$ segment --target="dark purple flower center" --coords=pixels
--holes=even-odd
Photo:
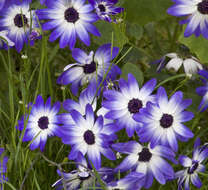
[[[14,22],[15,26],[16,26],[20,28],[26,25],[27,25],[28,21],[28,20],[24,14],[17,14],[14,19]]]
[[[139,159],[138,160],[142,162],[149,162],[152,156],[152,154],[149,150],[148,148],[143,148],[142,151],[137,155],[139,155]]]
[[[84,138],[85,142],[89,145],[91,145],[95,143],[95,137],[94,133],[90,130],[87,130],[84,134]]]
[[[208,0],[203,0],[202,2],[198,3],[197,7],[198,11],[202,14],[208,14]]]
[[[98,7],[100,11],[101,12],[105,12],[106,10],[105,6],[103,4],[99,4]]]
[[[133,99],[129,101],[128,105],[128,109],[130,113],[138,113],[140,109],[140,107],[141,109],[143,105],[141,100],[133,98]]]
[[[48,117],[44,116],[42,117],[38,120],[38,124],[39,128],[43,130],[48,128],[49,120],[48,122]]]
[[[84,68],[84,73],[86,74],[90,74],[96,71],[96,64],[93,60],[90,64],[85,64],[83,68]]]
[[[160,120],[160,124],[163,128],[167,128],[171,127],[171,126],[173,122],[173,116],[168,114],[163,114],[162,118]]]
[[[72,7],[70,8],[69,8],[65,11],[64,16],[66,21],[67,19],[67,22],[71,22],[74,23],[79,19],[79,13],[76,11],[78,10],[76,10]]]
[[[188,168],[188,174],[193,174],[196,169],[197,169],[199,165],[198,161],[193,161],[192,164],[192,166]]]

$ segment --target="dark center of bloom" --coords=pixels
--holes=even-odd
[[[84,138],[85,142],[89,145],[91,145],[95,143],[95,137],[94,133],[90,130],[87,130],[84,134]]]
[[[48,128],[49,120],[48,122],[48,117],[44,116],[42,117],[38,120],[38,124],[39,128],[43,130]]]
[[[86,74],[90,74],[96,71],[96,64],[93,60],[90,64],[85,64],[83,68],[84,68],[84,73]]]
[[[164,128],[168,128],[172,125],[173,121],[173,116],[168,114],[163,114],[162,118],[160,120],[160,125]]]
[[[74,23],[79,19],[79,13],[76,11],[78,10],[76,10],[72,7],[70,8],[69,8],[65,11],[64,16],[66,21],[67,19],[67,22],[71,22]]]
[[[15,26],[16,26],[20,28],[26,25],[27,25],[28,21],[28,20],[24,14],[17,14],[14,19],[14,22]]]
[[[139,155],[139,161],[144,162],[149,162],[152,156],[152,153],[150,152],[148,148],[143,148],[141,152],[137,155]]]
[[[141,109],[143,105],[141,100],[133,98],[133,99],[129,101],[128,105],[128,109],[130,113],[138,113],[140,109],[140,107]]]
[[[202,14],[208,14],[208,0],[203,0],[202,2],[198,3],[197,7],[198,11]]]
[[[193,161],[192,164],[192,166],[188,168],[188,174],[193,174],[196,169],[197,169],[199,165],[198,161]]]
[[[103,4],[99,4],[98,7],[100,11],[101,12],[105,12],[106,10],[105,6]]]

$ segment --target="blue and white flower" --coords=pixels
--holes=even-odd
[[[121,143],[113,144],[112,147],[115,150],[124,154],[129,154],[116,169],[115,171],[121,171],[121,172],[129,170],[140,173],[144,174],[144,179],[140,181],[139,179],[139,181],[146,189],[150,188],[153,182],[153,178],[154,178],[161,184],[165,184],[166,180],[173,179],[174,177],[174,172],[172,167],[164,158],[174,161],[174,159],[175,155],[173,151],[165,146],[158,145],[153,148],[152,148],[148,145],[147,147],[140,144],[135,141],[130,141],[126,143]]]
[[[117,55],[120,49],[116,47],[112,47],[111,44],[106,44],[101,46],[100,46],[95,53],[91,51],[88,56],[83,50],[76,48],[72,50],[72,57],[78,62],[73,64],[68,65],[64,68],[64,72],[61,75],[57,80],[58,84],[66,85],[71,84],[71,89],[74,94],[77,94],[79,85],[83,85],[92,82],[98,83],[98,84],[102,81],[105,76],[106,75],[107,75],[105,79],[106,80],[110,79],[114,80],[117,75],[121,73],[120,68],[115,65],[111,62]],[[112,53],[111,51],[112,48]]]
[[[56,133],[57,129],[59,126],[57,114],[59,111],[60,107],[60,103],[56,102],[52,107],[51,104],[51,98],[48,98],[45,105],[43,98],[39,95],[36,100],[35,104],[31,105],[31,110],[29,114],[22,117],[18,122],[18,129],[22,131],[25,127],[25,132],[23,137],[23,141],[32,141],[30,145],[30,149],[33,150],[39,147],[41,151],[43,151],[48,137],[54,136]]]
[[[207,18],[208,12],[208,1],[206,0],[172,0],[175,4],[171,7],[169,8],[167,12],[171,15],[179,17],[183,17],[186,16],[186,19],[181,21],[181,24],[187,24],[184,35],[186,37],[188,37],[193,34],[198,37],[201,34],[206,38],[208,39],[208,16]]]
[[[19,52],[22,50],[24,43],[27,43],[30,31],[30,27],[32,27],[33,20],[34,16],[34,11],[31,12],[30,9],[29,5],[30,5],[28,1],[24,1],[20,3],[16,3],[12,1],[12,2],[7,4],[0,12],[1,17],[0,20],[0,24],[2,28],[8,31],[8,35],[7,36],[11,41],[15,43],[16,50]]]
[[[177,140],[186,141],[194,136],[190,129],[186,127],[183,123],[192,119],[194,115],[193,113],[188,111],[183,111],[192,103],[191,99],[187,99],[183,100],[183,93],[179,91],[173,94],[169,101],[168,97],[164,88],[160,87],[157,93],[156,104],[150,103],[152,102],[147,103],[146,108],[140,110],[140,114],[135,115],[134,118],[136,120],[143,123],[143,126],[139,132],[140,142],[151,142],[151,146],[152,148],[159,144],[165,145],[170,147],[176,152],[178,149],[178,144]]]
[[[14,42],[13,42],[9,39],[7,35],[8,35],[8,31],[4,30],[2,31],[0,31],[0,49],[7,49],[9,45],[9,47],[11,47],[15,45]]]
[[[150,94],[152,93],[154,89],[156,84],[156,80],[154,79],[153,79],[149,81],[140,89],[136,80],[132,74],[128,74],[128,81],[127,83],[124,79],[120,79],[119,82],[120,91],[112,90],[108,90],[104,91],[103,95],[106,100],[102,103],[103,107],[109,110],[105,117],[109,119],[116,120],[117,125],[122,129],[122,128],[126,128],[126,131],[129,137],[132,137],[135,131],[135,129],[137,134],[142,126],[142,124],[134,120],[133,117],[136,113],[139,113],[141,108],[145,107],[147,102],[149,101],[154,102],[155,100],[155,96]]]
[[[73,122],[75,124],[73,119],[72,118],[70,113],[72,110],[76,110],[77,111],[83,116],[85,116],[86,105],[89,104],[92,106],[93,111],[97,110],[96,109],[97,103],[97,97],[95,96],[96,92],[96,84],[92,83],[89,86],[80,93],[79,100],[78,102],[70,99],[66,99],[63,103],[63,108],[69,113],[63,113],[59,115],[58,116],[59,121],[62,125],[63,124],[59,129],[60,134],[58,136],[62,137],[62,132],[64,133],[65,130],[68,130],[64,128],[66,127],[67,129],[69,124],[70,126]]]
[[[201,102],[199,106],[199,110],[203,112],[204,111],[208,108],[208,72],[206,70],[202,70],[197,73],[203,77],[202,79],[201,77],[203,84],[204,82],[204,86],[201,86],[196,89],[197,95],[198,93],[201,97],[202,95],[202,99]]]
[[[195,142],[194,147],[193,156],[192,158],[182,155],[179,158],[179,163],[186,169],[176,172],[175,177],[178,178],[178,190],[183,190],[181,189],[185,188],[185,190],[189,190],[190,188],[190,181],[195,187],[200,188],[202,187],[202,183],[198,175],[199,172],[204,172],[205,170],[205,165],[203,164],[208,157],[208,148],[204,146],[200,146],[200,139],[198,138]]]
[[[100,185],[98,181],[97,183],[94,171],[88,165],[86,160],[81,153],[79,153],[76,160],[77,162],[77,170],[74,170],[69,173],[66,173],[62,171],[58,170],[57,171],[58,175],[62,178],[55,182],[52,186],[52,187],[56,187],[56,190],[66,189],[67,190],[77,190],[81,188],[86,189],[88,189],[88,187],[93,187],[95,180],[96,182],[96,185]],[[108,177],[113,175],[113,170],[109,168],[101,168],[97,170],[97,171],[101,178],[101,179],[105,181]]]
[[[61,125],[57,132],[57,135],[61,137],[65,132],[69,126],[73,123],[75,124],[74,121],[71,116],[70,112],[73,110],[75,110],[79,112],[82,116],[85,116],[85,112],[86,106],[87,104],[91,104],[93,111],[95,112],[97,107],[97,101],[98,97],[95,96],[96,92],[96,84],[92,83],[86,88],[86,89],[82,91],[79,97],[79,101],[77,102],[73,100],[69,99],[68,99],[63,102],[63,106],[66,111],[70,113],[64,113],[63,113],[58,116],[59,122],[64,125]],[[104,115],[105,115],[107,111],[105,108],[102,107],[95,113],[98,118],[98,116],[103,116],[103,133],[107,134],[112,136],[112,140],[114,140],[118,137],[115,134],[115,132],[117,132],[119,128],[115,125],[114,121],[109,119],[104,118]]]
[[[143,180],[144,176],[144,175],[145,174],[136,172],[132,172],[128,174],[128,175],[121,179],[116,182],[112,182],[108,184],[107,189],[108,190],[121,190],[119,189],[124,190],[140,190],[142,186],[141,181]]]
[[[83,155],[87,154],[88,158],[92,163],[95,167],[98,170],[101,166],[101,153],[106,157],[111,160],[115,160],[116,158],[114,153],[109,146],[109,145],[115,137],[114,135],[110,135],[105,132],[103,122],[103,118],[102,116],[98,116],[96,120],[95,114],[90,104],[87,104],[84,118],[82,114],[75,110],[72,110],[70,114],[73,120],[71,123],[67,120],[65,125],[63,122],[62,129],[64,130],[59,132],[59,136],[62,138],[62,142],[65,144],[70,144],[71,146],[71,151],[68,158],[74,160],[77,156],[80,151]]]
[[[100,34],[96,27],[92,23],[98,20],[97,14],[93,13],[92,14],[93,8],[90,4],[85,4],[85,0],[58,0],[54,1],[47,1],[46,5],[49,8],[38,10],[37,13],[40,20],[45,19],[49,21],[42,25],[42,30],[53,30],[50,36],[49,41],[54,41],[60,37],[59,43],[61,48],[69,46],[71,50],[75,46],[77,35],[82,42],[84,42],[88,47],[90,44],[90,37],[88,33],[89,32],[96,36],[100,36]]]
[[[101,20],[106,20],[104,21],[112,22],[112,20],[111,15],[115,15],[121,13],[124,9],[120,7],[115,7],[115,4],[119,3],[118,2],[118,0],[89,0],[89,4],[90,2],[95,9],[97,14]]]

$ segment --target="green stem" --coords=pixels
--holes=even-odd
[[[160,87],[162,85],[170,81],[174,80],[178,78],[186,77],[186,74],[180,74],[170,77],[163,81],[158,84],[155,88],[156,89]]]
[[[181,81],[177,87],[173,90],[169,96],[170,97],[179,89],[183,86],[184,86],[184,85],[189,79],[190,78],[186,76],[186,78],[182,81]]]
[[[45,53],[46,50],[45,45],[45,40],[46,40],[44,36],[43,35],[42,44],[42,51],[40,65],[40,69],[38,79],[36,90],[35,95],[35,97],[34,102],[38,94],[40,86],[41,86],[41,93],[44,97],[44,90],[45,92],[44,87],[45,85],[44,84],[45,82],[44,77],[45,79],[44,74],[45,76],[44,69]]]
[[[12,127],[14,123],[14,96],[13,92],[14,94],[13,83],[12,70],[11,59],[10,54],[10,50],[8,47],[8,70],[9,74],[8,72],[9,78],[8,76],[9,80],[9,97],[10,109],[11,125]]]

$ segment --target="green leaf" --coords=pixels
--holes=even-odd
[[[195,53],[200,60],[201,61],[207,63],[208,63],[207,48],[208,50],[208,40],[202,37],[203,36],[197,37],[196,37],[193,35],[187,38],[184,37],[183,32],[179,39],[179,41],[189,47],[192,53]]]
[[[135,24],[127,23],[126,32],[127,32],[127,36],[131,37],[129,38],[134,38],[138,40],[140,40],[142,38],[143,34],[143,27],[139,26],[141,25]]]
[[[169,15],[166,12],[166,11],[171,5],[172,4],[170,0],[134,0],[128,1],[130,0],[125,0],[125,2],[123,6],[124,7],[126,12],[127,12],[127,20],[131,22],[138,23],[142,25],[144,25],[150,22],[157,21],[163,19]]]
[[[122,73],[121,78],[123,78],[127,80],[128,79],[128,75],[129,73],[133,74],[137,81],[138,81],[140,87],[143,83],[144,77],[142,72],[138,66],[134,64],[130,63],[126,63],[122,68]]]
[[[110,23],[102,21],[96,23],[96,26],[99,30],[101,34],[101,37],[92,36],[94,37],[92,37],[95,43],[99,45],[102,45],[107,43],[111,43],[112,39],[112,32],[113,34],[113,45],[118,47],[121,48],[128,42],[128,39],[125,34],[125,28],[124,24],[120,24]]]

